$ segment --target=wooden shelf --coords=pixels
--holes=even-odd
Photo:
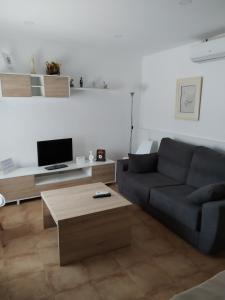
[[[70,77],[68,76],[51,75],[35,74],[15,74],[11,73],[3,74],[0,73],[0,97],[30,97],[34,96],[49,97],[69,97],[71,92],[88,91],[92,92],[105,91],[110,91],[110,88],[90,87],[70,87]]]
[[[44,87],[42,86],[32,86],[31,88],[32,92],[32,96],[36,97],[37,96],[43,96],[45,95],[44,91]]]
[[[43,76],[35,74],[33,74],[30,76],[31,82],[31,86],[33,87],[44,86],[43,77]]]
[[[106,88],[90,88],[86,87],[82,88],[72,87],[69,89],[74,90],[83,91],[81,90],[86,91],[100,91],[98,90],[103,91],[101,90],[105,91],[109,90],[109,88],[105,89]]]
[[[42,185],[51,184],[68,181],[72,180],[85,178],[90,177],[91,177],[91,167],[84,167],[84,168],[67,171],[58,172],[50,174],[46,174],[36,175],[35,178],[35,184],[38,185]]]

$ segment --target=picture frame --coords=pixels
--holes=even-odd
[[[197,121],[199,120],[200,112],[201,96],[202,90],[202,84],[203,78],[201,77],[193,77],[191,78],[185,78],[179,79],[177,80],[176,89],[176,98],[175,117],[176,119],[191,120]]]
[[[96,154],[96,161],[106,161],[106,153],[105,149],[97,149]]]
[[[0,161],[0,172],[4,173],[2,174],[7,174],[15,170],[16,168],[16,166],[13,160],[11,159],[13,158],[7,158],[7,159]]]

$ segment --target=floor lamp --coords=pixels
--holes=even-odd
[[[134,92],[130,92],[131,100],[131,109],[130,113],[131,111],[130,120],[130,140],[129,149],[129,153],[132,153],[132,149],[133,135],[133,128],[134,130],[133,121],[133,109],[134,95],[135,93]]]

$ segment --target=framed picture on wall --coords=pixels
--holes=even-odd
[[[202,77],[195,77],[191,78],[187,78],[179,79],[177,80],[176,95],[176,101],[175,116],[177,119],[192,120],[199,120],[200,110],[201,97],[202,87]]]

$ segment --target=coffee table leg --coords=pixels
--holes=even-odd
[[[44,201],[45,200],[42,200],[42,204],[43,218],[43,225],[44,229],[52,227],[55,227],[56,225],[56,224],[53,218],[52,217],[50,212]]]
[[[72,241],[76,238],[75,234],[71,236],[71,228],[68,228],[68,226],[67,221],[60,220],[58,223],[58,245],[59,261],[59,265],[62,266],[67,265],[77,259],[75,259],[76,253],[74,248],[73,250],[73,245],[74,241]],[[73,229],[73,222],[71,222],[71,226]]]

